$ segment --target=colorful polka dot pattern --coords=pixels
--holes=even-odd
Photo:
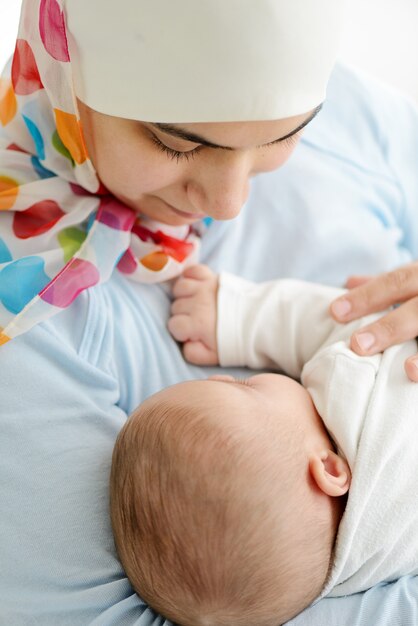
[[[0,78],[0,346],[70,305],[83,291],[108,280],[115,268],[133,280],[149,283],[166,280],[178,275],[186,264],[197,262],[200,233],[187,227],[171,228],[167,235],[163,225],[141,219],[136,213],[112,196],[100,182],[89,158],[76,105],[62,0],[23,0],[22,15],[13,60]]]
[[[9,177],[0,175],[0,210],[8,210],[12,208],[16,201],[17,196],[19,191],[19,184],[16,180]]]
[[[41,0],[39,11],[39,30],[42,42],[46,50],[55,59],[64,62],[69,62],[70,60],[67,43],[64,17],[61,8],[56,0]]]
[[[17,102],[16,98],[11,80],[5,79],[0,78],[0,122],[2,126],[6,126],[15,116],[17,112]]]
[[[87,158],[87,153],[82,132],[81,126],[75,115],[56,109],[55,112],[56,124],[56,128],[58,135],[74,161],[78,164],[83,163]]]
[[[22,39],[18,39],[16,45],[15,52],[13,57],[11,77],[15,95],[29,95],[43,88],[43,86],[32,48],[26,40]]]

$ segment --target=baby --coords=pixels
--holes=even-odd
[[[418,574],[418,430],[414,413],[418,398],[418,389],[400,371],[406,356],[416,353],[416,342],[408,342],[372,357],[359,357],[347,347],[353,329],[365,324],[363,319],[341,327],[328,315],[328,306],[341,290],[292,280],[284,280],[256,285],[227,274],[219,278],[203,265],[188,269],[175,284],[170,329],[175,338],[184,343],[184,356],[194,363],[276,369],[301,380],[303,385],[284,375],[264,373],[240,381],[226,375],[177,384],[148,398],[124,425],[114,449],[111,480],[111,516],[118,553],[127,574],[139,595],[164,616],[183,626],[277,626],[290,619],[319,597],[351,594],[406,574]]]

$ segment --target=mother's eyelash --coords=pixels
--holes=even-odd
[[[279,139],[271,143],[265,145],[268,147],[272,147],[278,144],[284,145],[288,147],[291,147],[298,142],[300,136],[300,132],[291,135],[282,139]]]
[[[188,151],[180,151],[170,148],[160,141],[155,135],[151,135],[151,139],[154,144],[159,150],[167,155],[171,160],[175,160],[178,162],[185,159],[187,161],[194,158],[204,147],[203,145],[199,145],[193,149]],[[299,133],[296,133],[285,138],[260,146],[260,148],[267,147],[273,147],[279,144],[283,146],[291,147],[299,140]]]
[[[177,160],[177,162],[184,159],[187,161],[192,158],[199,152],[202,147],[200,145],[193,149],[185,152],[180,151],[172,149],[167,146],[160,141],[155,135],[151,135],[151,139],[154,144],[160,151],[166,154],[172,160]]]

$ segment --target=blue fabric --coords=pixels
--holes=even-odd
[[[168,623],[145,606],[132,591],[116,558],[108,516],[108,480],[112,448],[117,434],[129,414],[140,401],[162,387],[188,378],[204,377],[216,370],[192,367],[183,361],[178,345],[167,335],[166,324],[170,304],[169,289],[164,285],[138,285],[117,274],[109,283],[84,293],[62,314],[0,348],[1,393],[0,398],[0,624],[15,626],[161,626]],[[239,218],[232,223],[212,223],[203,241],[203,260],[216,269],[228,270],[254,280],[291,276],[342,285],[350,273],[383,271],[416,258],[418,249],[418,117],[413,107],[396,96],[340,67],[333,74],[327,105],[307,130],[292,159],[281,170],[254,178],[250,198]],[[417,624],[418,584],[415,578],[406,578],[352,597],[323,600],[290,622],[291,626],[405,626]]]

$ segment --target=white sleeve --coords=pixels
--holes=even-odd
[[[333,299],[342,294],[343,290],[302,281],[287,279],[258,284],[224,273],[219,276],[217,339],[221,366],[248,366],[256,369],[263,368],[277,369],[295,377],[299,377],[304,366],[323,346],[344,336],[347,339],[353,331],[353,324],[343,326],[335,322],[329,314],[329,306]]]

